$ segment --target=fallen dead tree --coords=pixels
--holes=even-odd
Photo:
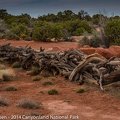
[[[40,51],[36,51],[32,49],[32,48],[28,46],[22,47],[16,47],[10,46],[10,42],[6,44],[0,45],[0,61],[6,61],[10,63],[11,64],[17,61],[18,62],[19,62],[22,68],[25,69],[31,69],[32,66],[37,66],[39,69],[39,73],[41,73],[43,71],[47,71],[55,75],[59,74],[68,79],[70,80],[68,81],[74,81],[79,83],[80,84],[84,83],[86,81],[93,82],[99,84],[100,87],[103,91],[103,85],[107,85],[117,81],[120,81],[120,62],[119,58],[115,57],[109,58],[111,59],[106,59],[102,56],[96,53],[91,55],[87,55],[82,52],[81,51],[76,49],[72,50],[63,51],[49,52],[45,52],[44,49],[40,48]]]

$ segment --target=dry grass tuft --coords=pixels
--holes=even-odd
[[[0,106],[9,106],[9,103],[7,99],[0,96]]]
[[[32,69],[30,75],[34,76],[39,74],[39,68],[37,67],[32,67]]]
[[[46,81],[42,84],[45,86],[49,86],[54,84],[50,81]]]
[[[17,91],[17,88],[13,86],[10,86],[5,89],[7,91]]]
[[[48,91],[48,94],[51,95],[58,95],[58,91],[56,89],[52,89]]]
[[[23,99],[18,102],[18,106],[26,109],[39,109],[40,107],[40,103],[29,99]]]
[[[40,76],[35,76],[37,77],[33,78],[33,81],[38,81],[42,80],[42,77]]]
[[[6,69],[6,66],[4,64],[0,64],[0,70]]]
[[[0,72],[0,80],[3,81],[11,81],[15,75],[15,74],[13,70],[14,69],[1,69]]]
[[[81,88],[77,90],[76,93],[84,93],[86,91],[82,88]]]
[[[19,62],[16,62],[12,64],[12,68],[20,68],[20,66],[21,66]]]

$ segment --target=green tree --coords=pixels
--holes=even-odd
[[[73,21],[69,21],[65,22],[65,27],[69,34],[71,34],[71,36],[77,36],[82,35],[85,31],[89,33],[92,33],[92,29],[86,21],[75,20]]]
[[[88,15],[88,13],[86,11],[82,10],[79,12],[78,13],[78,17],[80,20],[84,20],[86,15]]]
[[[46,14],[48,15],[39,16],[38,19],[39,20],[50,22],[56,22],[57,20],[56,15],[52,14]]]
[[[28,29],[26,25],[25,24],[21,24],[20,22],[20,24],[14,27],[12,27],[12,32],[22,38],[22,36],[24,36],[28,34]]]
[[[66,10],[63,12],[64,18],[64,20],[73,20],[75,16],[75,12],[74,14],[71,10]]]
[[[3,19],[4,19],[4,17],[8,15],[7,10],[5,9],[0,9],[0,18]]]
[[[107,37],[111,40],[113,40],[110,42],[115,42],[113,41],[119,38],[120,38],[120,20],[114,20],[109,22],[108,22],[105,29],[105,33]]]
[[[30,27],[30,23],[31,17],[29,14],[22,14],[18,16],[17,17],[17,23],[19,23],[27,25],[29,27]]]
[[[92,16],[92,18],[93,24],[94,24],[98,25],[99,23],[100,15],[98,14],[96,14]]]
[[[51,28],[52,30],[52,25],[50,23],[43,21],[39,21],[35,26],[33,34],[33,39],[40,41],[44,41],[45,42],[50,41],[52,37],[52,33]]]
[[[92,19],[90,15],[86,15],[85,18],[85,20],[89,21],[93,20]]]
[[[56,41],[59,41],[63,36],[63,25],[59,23],[55,23],[57,24],[53,24],[52,27],[51,31],[52,33],[52,38],[55,38]]]

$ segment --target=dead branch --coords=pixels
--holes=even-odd
[[[39,71],[39,73],[42,73],[42,71],[47,71],[51,73],[52,71],[53,75],[55,75],[59,74],[68,79],[71,81],[75,81],[79,83],[79,84],[83,84],[85,81],[87,82],[99,84],[99,85],[102,91],[103,90],[103,86],[106,85],[119,81],[120,81],[120,59],[115,60],[116,56],[114,56],[109,59],[108,60],[99,54],[97,53],[95,53],[91,55],[87,55],[82,52],[81,51],[76,49],[64,51],[50,52],[49,51],[45,52],[43,48],[41,46],[40,51],[36,51],[29,46],[28,45],[24,47],[16,47],[10,46],[10,43],[0,45],[0,61],[4,62],[6,61],[11,64],[17,61],[23,69],[31,69],[32,66],[34,66],[38,67]]]

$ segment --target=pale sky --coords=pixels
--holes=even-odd
[[[120,0],[0,0],[0,9],[7,9],[8,13],[15,15],[20,15],[22,13],[27,13],[31,15],[33,17],[39,17],[37,16],[50,13],[54,13],[55,14],[59,12],[60,11],[68,10],[72,10],[74,13],[78,13],[81,10],[83,10],[87,12],[91,15],[99,13],[99,11],[103,11],[105,8],[105,10],[109,16],[113,13],[120,16]]]

